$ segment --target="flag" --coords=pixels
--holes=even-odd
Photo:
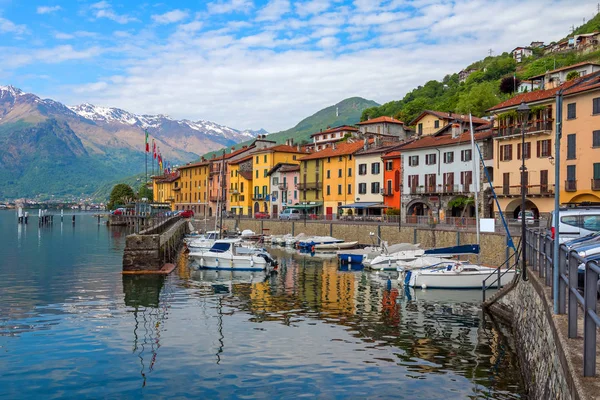
[[[153,145],[153,158],[155,159],[157,158],[156,147],[156,143],[154,139],[152,139]]]
[[[145,130],[145,143],[146,153],[149,153],[150,151],[148,139],[149,139],[149,135],[147,130]]]

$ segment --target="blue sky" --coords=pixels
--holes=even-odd
[[[444,0],[312,0],[300,1],[278,0],[262,1],[240,0],[153,2],[107,0],[37,1],[0,0],[0,84],[11,84],[25,90],[69,104],[89,103],[123,108],[136,113],[165,114],[178,118],[205,119],[241,129],[263,127],[270,131],[289,128],[308,115],[351,96],[361,96],[381,103],[402,98],[407,91],[432,79],[440,79],[487,55],[489,48],[497,54],[536,40],[550,41],[562,38],[570,28],[594,16],[597,1],[511,0],[507,1],[479,0],[448,1]]]

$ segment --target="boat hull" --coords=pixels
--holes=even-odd
[[[202,252],[200,253],[191,253],[190,257],[199,268],[207,269],[224,270],[258,271],[266,270],[269,265],[265,259],[257,255],[233,256],[221,255],[217,253],[207,252]]]
[[[355,241],[351,242],[343,242],[339,243],[323,244],[318,244],[314,245],[315,250],[318,251],[328,251],[332,250],[351,249],[357,246],[358,245],[358,241]]]
[[[489,276],[493,269],[488,270],[475,271],[461,272],[443,270],[427,270],[407,271],[404,280],[409,287],[417,288],[419,287],[435,289],[481,289],[483,285],[483,280]],[[505,273],[501,280],[501,286],[507,284],[515,277],[515,270],[510,270]],[[489,286],[493,288],[498,288],[498,281],[495,285]]]

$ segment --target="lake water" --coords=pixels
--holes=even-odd
[[[525,397],[515,353],[506,337],[488,320],[484,320],[479,305],[480,291],[405,291],[385,274],[339,270],[335,259],[321,259],[276,249],[271,252],[280,260],[280,271],[277,275],[199,271],[190,268],[184,256],[178,260],[176,270],[168,277],[133,277],[120,275],[126,228],[100,226],[89,214],[77,214],[76,222],[55,220],[53,227],[37,228],[37,217],[30,218],[29,226],[17,226],[15,212],[0,210],[0,398],[280,398],[301,397],[340,398],[470,399],[479,398],[512,399]]]

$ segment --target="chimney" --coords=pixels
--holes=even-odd
[[[368,140],[366,137],[364,140],[364,144],[363,146],[364,150],[367,150],[368,146]]]
[[[460,136],[461,132],[461,125],[457,123],[453,123],[452,126],[451,130],[452,134],[452,138],[456,138],[456,137]]]
[[[450,111],[448,111],[448,117],[451,117],[452,116],[452,112]]]
[[[297,149],[300,153],[300,144],[297,144]]]

